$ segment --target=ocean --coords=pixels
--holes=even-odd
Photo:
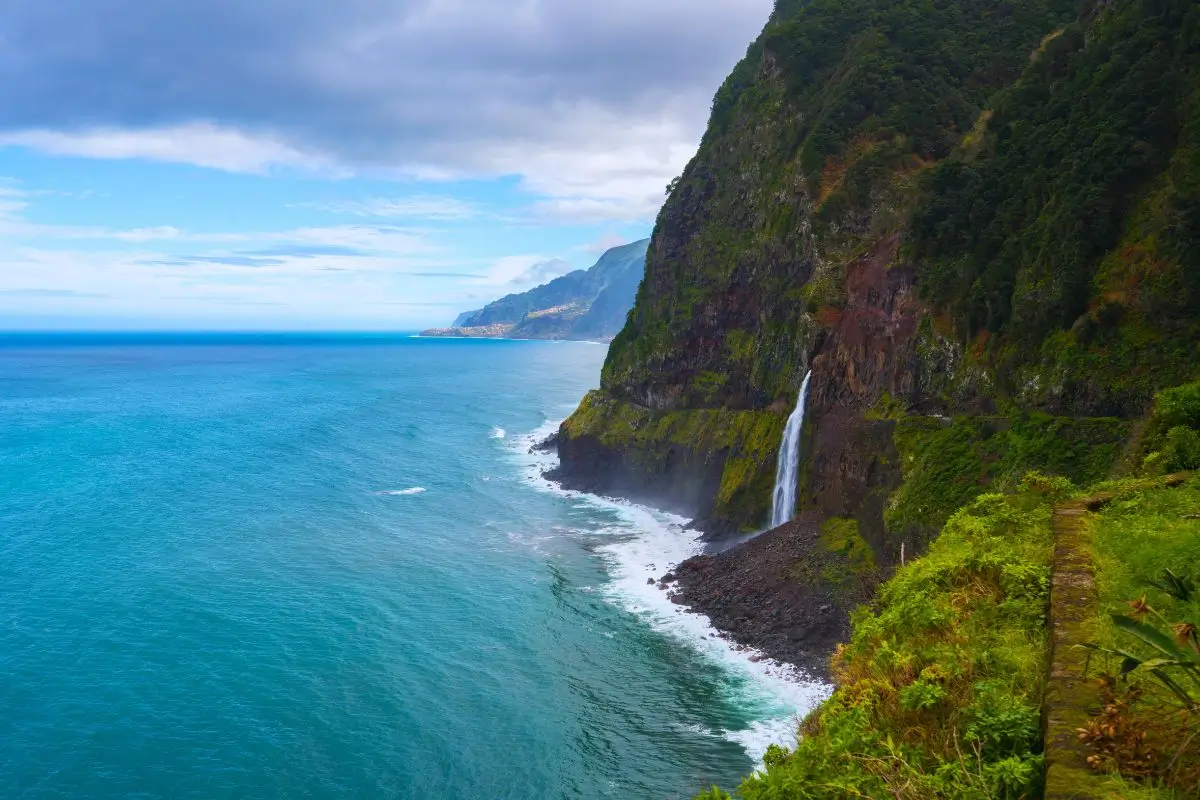
[[[825,693],[779,664],[752,660],[716,636],[704,618],[681,611],[648,581],[701,547],[676,516],[559,489],[540,476],[554,457],[529,453],[598,381],[605,347],[579,343],[423,339],[396,335],[10,335],[0,336],[0,798],[682,798],[713,783],[735,785],[772,741],[788,742],[799,716]]]

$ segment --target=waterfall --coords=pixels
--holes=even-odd
[[[774,490],[771,523],[772,529],[791,520],[795,512],[798,471],[806,402],[812,374],[811,370],[806,374],[801,387],[797,404],[787,421],[778,455],[776,480]]]

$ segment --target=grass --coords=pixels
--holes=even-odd
[[[1013,494],[983,494],[953,515],[925,556],[898,570],[881,588],[875,603],[856,612],[852,640],[838,651],[831,663],[839,686],[832,698],[805,721],[795,750],[772,747],[762,770],[744,781],[737,794],[747,800],[816,800],[820,798],[1018,798],[1038,796],[1042,778],[1040,704],[1046,659],[1046,623],[1051,553],[1051,511],[1055,502],[1074,489],[1066,480],[1029,476]],[[823,536],[853,542],[848,531],[832,526]],[[729,797],[715,787],[701,798]]]
[[[935,531],[956,510],[984,491],[1010,490],[1031,470],[1064,476],[1082,486],[1105,477],[1118,455],[1131,427],[1127,422],[1109,418],[1064,418],[1035,413],[1020,413],[1009,417],[961,416],[949,420],[929,417],[900,417],[895,424],[894,439],[902,458],[904,484],[890,497],[885,517],[890,531],[905,531],[932,527]]]
[[[1184,600],[1161,588],[1165,569],[1192,580],[1200,576],[1200,495],[1200,478],[1194,477],[1180,488],[1142,488],[1115,500],[1098,515],[1094,539],[1100,614],[1094,623],[1096,645],[1123,650],[1139,660],[1160,657],[1160,651],[1115,624],[1111,615],[1137,620],[1161,631],[1190,650],[1186,625],[1200,621],[1200,595]],[[1200,792],[1200,713],[1186,705],[1147,665],[1121,676],[1121,659],[1099,656],[1095,670],[1104,676],[1108,703],[1104,713],[1090,728],[1096,766],[1118,773],[1123,782],[1138,784],[1144,798],[1196,797]],[[1182,668],[1167,666],[1159,668],[1195,699],[1200,693]]]

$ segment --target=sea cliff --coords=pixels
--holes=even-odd
[[[1132,471],[1154,392],[1196,378],[1200,366],[1200,10],[1183,0],[885,2],[779,1],[765,29],[715,96],[708,131],[658,217],[635,307],[608,352],[601,383],[558,432],[559,478],[569,486],[638,498],[693,516],[697,525],[718,539],[765,528],[780,434],[805,373],[813,371],[796,521],[731,549],[688,562],[669,576],[681,601],[710,614],[742,640],[794,661],[850,636],[850,614],[905,560],[922,555],[954,515],[984,493],[1015,491],[1034,469],[1082,485]]]
[[[780,1],[764,31],[716,95],[708,131],[659,215],[634,309],[610,348],[600,386],[559,431],[560,477],[566,484],[654,501],[691,515],[711,534],[760,530],[765,526],[779,433],[806,371],[813,373],[800,509],[820,519],[854,517],[882,566],[919,551],[956,508],[989,485],[1015,480],[1026,469],[1047,469],[1084,482],[1108,473],[1133,420],[1142,414],[1155,390],[1188,379],[1196,367],[1199,293],[1189,245],[1197,233],[1170,221],[1191,212],[1197,176],[1192,73],[1162,60],[1181,47],[1190,4],[1102,3],[1079,10],[1074,2],[1027,0],[1005,8],[970,0],[918,6],[904,2],[794,3]]]

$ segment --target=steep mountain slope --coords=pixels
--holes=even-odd
[[[985,486],[1038,466],[1089,481],[1109,471],[1131,419],[1142,412],[1154,389],[1184,381],[1197,371],[1197,105],[1197,4],[1180,0],[1112,0],[1083,8],[1061,0],[894,2],[887,0],[779,2],[768,25],[716,96],[707,136],[659,216],[634,312],[610,349],[600,390],[586,398],[559,436],[560,478],[579,487],[633,495],[695,515],[712,531],[764,525],[779,433],[805,372],[814,370],[801,504],[814,523],[832,516],[855,517],[883,566],[895,561],[901,543],[913,552],[963,503]]]
[[[1128,471],[1200,468],[1200,382],[1162,393],[1153,416],[1145,417],[1154,392],[1200,377],[1200,5],[1193,0],[1014,0],[780,0],[764,32],[716,96],[708,133],[659,216],[634,312],[610,349],[601,385],[559,429],[560,479],[577,487],[633,496],[695,515],[711,533],[764,527],[780,434],[804,375],[812,371],[797,519],[727,550],[687,560],[664,577],[680,602],[702,611],[736,638],[808,667],[841,642],[830,664],[839,689],[805,724],[794,753],[774,747],[738,791],[747,800],[860,797],[943,798],[1191,797],[1200,785],[1199,714],[1170,687],[1193,670],[1196,645],[1190,494],[1109,535],[1126,550],[1117,568],[1101,547],[1101,599],[1163,630],[1090,618],[1083,586],[1093,575],[1081,487]],[[1081,725],[1099,766],[1127,770],[1102,792],[1083,784],[1090,765],[1079,752],[1066,775],[1043,744],[1045,711],[1067,707],[1065,736],[1078,752]],[[1159,643],[1113,659],[1105,702],[1080,666],[1086,657],[1049,608],[1121,649]],[[1107,492],[1125,516],[1144,485],[1119,480]],[[1073,652],[1072,673],[1058,663],[1049,685],[1050,641]],[[1103,589],[1115,574],[1129,578],[1121,593]],[[1179,612],[1169,623],[1147,602]],[[1162,598],[1173,589],[1188,611]],[[1063,595],[1085,600],[1064,610]]]
[[[499,324],[515,324],[529,313],[575,303],[590,291],[590,282],[586,270],[575,270],[527,291],[508,295],[487,305],[481,309],[460,315],[461,323],[458,327],[480,327]]]
[[[460,314],[451,328],[427,330],[424,335],[443,336],[475,336],[513,338],[576,339],[610,339],[620,330],[631,307],[643,274],[649,239],[610,249],[588,270],[576,270],[526,292],[506,296],[476,311]]]

